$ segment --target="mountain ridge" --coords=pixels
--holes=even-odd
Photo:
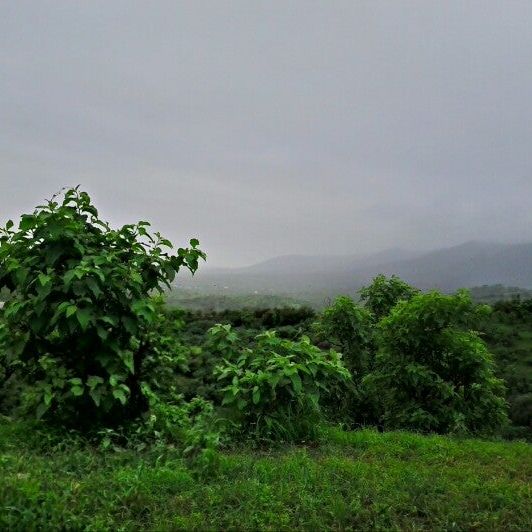
[[[477,241],[472,241],[454,246],[428,251],[413,251],[400,248],[393,248],[369,255],[289,255],[271,258],[251,266],[233,268],[200,270],[193,280],[180,278],[181,286],[206,290],[243,292],[282,293],[318,292],[331,295],[353,291],[368,283],[376,274],[397,275],[406,281],[422,289],[437,289],[449,291],[464,287],[499,284],[530,289],[532,285],[532,242],[512,244]]]

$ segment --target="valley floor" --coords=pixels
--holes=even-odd
[[[0,418],[0,529],[17,530],[81,529],[90,530],[168,530],[221,529],[258,530],[328,529],[429,530],[532,530],[532,446],[519,442],[493,442],[418,435],[402,432],[379,433],[369,430],[350,432],[328,430],[319,444],[304,446],[288,446],[268,452],[240,448],[222,453],[216,470],[199,476],[188,469],[171,449],[138,453],[131,451],[103,452],[79,443],[62,441],[51,434]]]

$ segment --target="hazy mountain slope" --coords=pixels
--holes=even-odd
[[[299,272],[304,274],[325,273],[334,271],[343,272],[351,272],[354,267],[370,266],[390,262],[410,259],[421,255],[423,253],[394,248],[374,254],[368,255],[316,255],[312,256],[304,255],[290,255],[275,257],[253,265],[241,268],[218,270],[218,273],[260,274],[277,275],[293,274]]]
[[[311,293],[329,296],[342,292],[350,292],[369,282],[377,273],[394,274],[423,289],[436,288],[449,291],[459,288],[491,284],[532,288],[532,243],[522,244],[501,244],[477,242],[469,242],[464,244],[427,253],[416,253],[398,249],[388,250],[368,257],[350,256],[280,256],[247,268],[201,271],[193,280],[182,278],[182,286],[208,292],[213,291],[284,293],[292,294]]]
[[[414,259],[392,262],[381,266],[379,271],[389,275],[394,273],[421,288],[439,288],[445,290],[452,290],[462,287],[467,287],[488,284],[499,284],[528,288],[532,288],[532,243],[526,244],[492,244],[476,242],[471,242],[454,247],[435,251]],[[353,270],[354,277],[365,282],[377,272],[371,268]]]

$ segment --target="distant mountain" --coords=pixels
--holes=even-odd
[[[407,281],[423,289],[436,288],[444,290],[453,290],[463,287],[498,284],[528,288],[532,288],[532,243],[522,244],[498,244],[479,242],[469,242],[458,246],[434,251],[416,258],[404,261],[395,261],[381,266],[380,271],[388,275],[395,273]],[[355,275],[368,279],[373,274],[369,269],[363,271],[355,271]]]
[[[396,274],[408,282],[422,289],[436,288],[445,291],[453,291],[459,288],[497,284],[532,289],[532,243],[520,244],[500,244],[473,241],[456,246],[429,252],[416,252],[400,249],[392,249],[368,256],[349,255],[343,256],[302,256],[296,255],[277,257],[245,268],[201,270],[193,279],[180,278],[181,286],[198,290],[205,293],[281,293],[297,296],[330,297],[340,293],[352,293],[368,282],[379,273],[389,275]]]
[[[274,274],[277,275],[291,274],[298,271],[308,273],[312,273],[328,271],[332,268],[339,270],[343,270],[350,267],[360,259],[357,255],[331,255],[333,256],[321,255],[310,256],[302,255],[286,255],[272,258],[250,266],[232,269],[232,273],[253,274],[262,273],[270,275]]]
[[[392,261],[405,260],[421,255],[421,252],[408,251],[398,248],[394,248],[370,255],[288,255],[275,257],[253,265],[239,268],[221,268],[209,270],[209,274],[254,275],[258,274],[275,275],[291,275],[295,273],[314,274],[327,273],[332,271],[343,272],[351,272],[354,267],[370,266]]]

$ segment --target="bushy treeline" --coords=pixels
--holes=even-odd
[[[504,381],[511,423],[502,432],[505,436],[530,438],[532,419],[532,377],[530,367],[532,359],[532,302],[516,300],[495,304],[491,311],[488,307],[481,307],[470,326],[477,330],[480,338],[485,341],[489,349],[495,356],[495,374]],[[282,324],[276,327],[279,336],[296,339],[303,335],[309,336],[314,344],[324,349],[334,347],[343,354],[344,365],[363,363],[367,368],[372,344],[374,353],[376,349],[376,323],[368,312],[368,308],[360,305],[352,298],[344,296],[338,299],[319,316],[310,309],[302,316],[300,322],[289,326]],[[188,345],[202,346],[204,354],[207,331],[217,323],[230,324],[242,341],[252,341],[253,336],[270,328],[259,319],[252,318],[255,311],[247,309],[218,312],[185,312],[173,309],[168,313],[183,320],[181,336]],[[349,419],[356,424],[378,424],[373,409],[366,403],[357,408],[357,415]],[[353,410],[352,395],[345,393],[341,400],[335,399],[333,408],[329,408],[329,417],[346,420],[345,414],[339,415],[339,406]],[[190,390],[196,390],[204,381],[189,374],[186,381]],[[300,309],[283,308],[283,316],[292,315],[294,319],[300,316]],[[380,276],[372,286],[373,290],[384,281],[403,284],[399,279],[389,281]],[[357,328],[352,325],[362,321],[366,323],[365,327]],[[265,309],[257,312],[257,317],[266,314]],[[348,356],[351,352],[358,353],[357,359]],[[353,314],[358,314],[358,320],[353,320]],[[208,359],[213,360],[213,355],[209,354]],[[290,324],[295,321],[289,318]],[[201,366],[205,368],[203,360]]]
[[[379,276],[361,292],[363,306],[344,295],[317,317],[311,309],[273,309],[217,314],[168,311],[154,293],[169,285],[182,267],[194,272],[205,255],[194,238],[188,247],[173,252],[171,243],[157,233],[151,234],[145,221],[115,230],[101,220],[87,193],[72,189],[23,216],[17,228],[9,221],[0,236],[0,287],[11,291],[2,313],[0,329],[0,398],[4,412],[20,416],[36,415],[46,421],[98,435],[107,446],[117,439],[143,445],[151,441],[178,443],[186,455],[210,460],[224,430],[227,437],[258,441],[303,440],[314,437],[320,424],[330,419],[351,426],[363,424],[441,433],[493,433],[507,422],[503,382],[495,377],[492,357],[474,327],[489,309],[474,305],[465,291],[449,297],[436,292],[422,294],[399,279]]]

